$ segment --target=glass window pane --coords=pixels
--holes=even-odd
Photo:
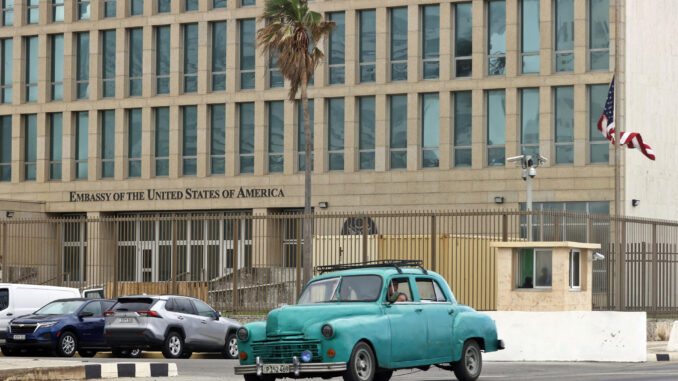
[[[330,170],[343,170],[344,168],[343,152],[344,148],[344,98],[333,98],[328,100],[328,127],[329,131],[328,142],[328,150],[335,152],[330,152],[329,159],[329,164]]]
[[[556,41],[556,51],[567,50],[574,50],[574,0],[556,0],[556,23],[555,27]]]
[[[210,108],[211,123],[210,121],[211,131],[210,135],[211,137],[211,155],[225,155],[225,106],[221,104],[218,105],[211,105]]]
[[[521,33],[522,51],[524,53],[539,52],[540,46],[540,33],[539,4],[539,0],[522,0],[522,29]]]
[[[255,79],[254,75],[255,65],[255,19],[244,19],[240,21],[240,55],[241,89],[253,89],[255,85]]]
[[[359,169],[374,169],[375,130],[375,97],[359,97],[359,140],[360,160]],[[367,150],[371,152],[363,152]]]
[[[76,119],[76,179],[86,179],[87,177],[88,142],[88,112],[79,112],[75,113]]]
[[[89,78],[89,32],[83,32],[77,34],[77,52],[76,75],[76,80],[79,82],[77,88],[77,99],[84,99],[89,97],[89,88],[88,84]]]
[[[197,106],[183,106],[182,109],[183,124],[182,133],[182,153],[184,160],[183,175],[196,175],[195,168],[193,164],[194,157],[197,156]]]
[[[171,0],[158,0],[158,4],[157,5],[158,9],[158,13],[166,13],[171,12]]]
[[[169,94],[170,46],[170,26],[161,26],[156,28],[156,73],[157,77],[156,90],[157,94]]]
[[[114,0],[108,0],[104,2],[104,17],[107,18],[112,18],[116,17],[116,1]]]
[[[336,26],[329,35],[329,55],[328,59],[330,67],[330,73],[329,84],[343,84],[345,72],[344,73],[345,51],[345,16],[344,12],[329,13],[329,19],[335,22]]]
[[[502,166],[505,164],[504,159],[505,151],[504,147],[505,141],[505,122],[506,118],[505,105],[505,90],[494,90],[488,92],[487,100],[488,102],[488,123],[487,146],[494,146],[488,148],[488,166]]]
[[[437,93],[431,93],[422,95],[422,128],[423,132],[422,139],[422,146],[426,148],[433,148],[439,146],[439,101]]]
[[[359,12],[360,25],[359,42],[360,40],[359,49],[360,75],[360,82],[374,82],[376,78],[376,67],[374,64],[376,60],[376,10],[364,10]]]
[[[254,115],[255,111],[254,107],[254,103],[241,103],[239,106],[239,120],[240,124],[239,129],[239,142],[240,164],[240,173],[254,173]]]
[[[533,89],[523,89],[521,92],[521,144],[539,144],[539,88]]]
[[[463,92],[458,92],[454,93],[454,142],[455,146],[470,146],[472,143],[472,95],[471,91],[465,91]]]
[[[457,3],[455,7],[455,57],[464,57],[472,55],[472,7],[471,3]]]
[[[155,108],[155,155],[156,161],[155,176],[167,176],[169,167],[169,159],[165,159],[169,157],[169,108],[167,107]]]
[[[396,61],[407,60],[407,56],[408,52],[407,47],[407,37],[408,33],[407,29],[408,21],[407,8],[404,7],[400,8],[391,8],[391,60]]]
[[[128,154],[129,158],[141,158],[142,142],[142,109],[132,109],[128,111],[128,129],[129,127],[128,136],[128,140],[129,144],[128,149]]]
[[[572,142],[574,139],[574,88],[572,87],[559,87],[555,89],[556,100],[555,104],[556,108],[556,135],[555,139],[556,143],[567,142]]]
[[[226,8],[227,6],[227,0],[213,0],[213,7],[211,7],[215,9],[220,8]]]
[[[552,255],[551,251],[535,251],[535,267],[536,287],[551,287],[552,283]]]
[[[198,10],[198,0],[185,0],[185,11],[194,11]]]
[[[488,54],[492,56],[500,56],[498,57],[490,57],[488,64],[488,75],[504,75],[505,71],[506,37],[506,11],[505,2],[502,0],[500,1],[493,1],[489,2],[488,9],[489,14],[488,17],[489,22],[488,37]]]
[[[431,58],[439,58],[440,41],[440,29],[439,6],[436,5],[423,6],[423,42],[422,53],[424,59]]]
[[[407,149],[407,95],[394,95],[390,97],[390,148]]]
[[[142,15],[143,13],[143,0],[130,0],[131,4],[131,9],[130,11],[131,15]]]
[[[284,163],[282,154],[284,149],[284,101],[277,101],[275,102],[269,102],[268,109],[269,113],[268,118],[269,123],[268,140],[269,164],[269,172],[282,172]]]

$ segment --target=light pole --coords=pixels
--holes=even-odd
[[[540,154],[536,154],[534,158],[530,155],[521,155],[508,158],[507,161],[512,162],[519,162],[522,167],[522,178],[526,183],[526,209],[529,213],[533,210],[532,206],[532,180],[536,175],[536,168],[548,161],[548,159]],[[528,232],[527,236],[529,241],[533,241],[532,215],[528,215]]]

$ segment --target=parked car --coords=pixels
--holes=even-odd
[[[77,352],[82,357],[92,357],[99,351],[109,351],[103,335],[104,323],[103,312],[112,306],[115,300],[79,298],[57,300],[49,303],[32,314],[13,319],[10,323],[5,346],[10,355],[15,355],[25,350],[32,350],[37,349],[52,352],[61,357],[71,357]],[[137,356],[141,353],[137,350],[136,352],[117,353],[113,354],[120,357]]]
[[[235,367],[235,374],[244,375],[245,381],[273,380],[277,377],[321,377],[343,376],[346,381],[388,381],[395,369],[414,368],[426,370],[432,365],[453,371],[460,381],[477,380],[482,368],[482,351],[489,352],[503,349],[503,342],[497,339],[495,323],[489,316],[457,303],[445,280],[438,274],[423,269],[419,261],[375,261],[357,264],[319,267],[320,271],[325,273],[311,280],[305,287],[296,305],[277,308],[269,313],[266,320],[247,324],[237,330],[238,338],[240,365]]]
[[[142,295],[117,298],[117,302],[110,311],[105,312],[106,319],[105,330],[106,340],[111,347],[118,349],[140,348],[148,350],[160,350],[166,358],[189,358],[193,352],[220,352],[224,358],[237,358],[238,352],[236,333],[241,324],[236,321],[222,317],[206,303],[194,298],[173,295],[153,296]]]
[[[5,354],[9,354],[9,350],[5,346],[8,325],[9,321],[16,317],[32,313],[49,302],[59,299],[66,298],[76,298],[80,297],[79,289],[73,288],[37,285],[22,284],[0,283],[0,350]]]

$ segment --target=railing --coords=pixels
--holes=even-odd
[[[4,282],[46,284],[85,288],[103,284],[107,298],[133,293],[184,293],[204,299],[222,311],[263,311],[280,305],[294,303],[303,286],[302,227],[306,216],[298,214],[240,215],[214,212],[127,215],[123,217],[8,220],[0,222],[0,234]],[[351,214],[316,214],[311,217],[313,233],[312,248],[314,266],[386,259],[404,259],[421,260],[425,266],[445,277],[458,300],[480,310],[495,310],[496,267],[494,250],[489,242],[525,240],[531,217],[534,240],[542,241],[571,241],[600,243],[605,259],[593,263],[593,308],[607,310],[641,310],[657,314],[678,312],[678,226],[676,222],[549,211],[529,212],[499,210],[493,211],[408,212]],[[615,228],[620,231],[620,244],[613,245]]]

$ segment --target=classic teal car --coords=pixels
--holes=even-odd
[[[235,367],[235,374],[243,375],[246,381],[269,381],[284,377],[298,378],[343,376],[345,381],[385,381],[390,379],[395,369],[418,368],[426,370],[432,365],[453,371],[459,380],[476,380],[480,374],[482,366],[482,351],[489,352],[503,349],[503,342],[498,340],[495,323],[489,316],[457,303],[445,280],[440,275],[420,268],[420,262],[380,261],[376,262],[326,267],[319,270],[345,269],[317,276],[306,285],[296,305],[277,308],[269,313],[266,320],[246,324],[237,331],[240,365]]]

